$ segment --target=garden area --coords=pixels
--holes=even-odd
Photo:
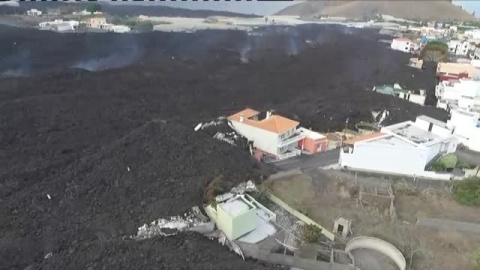
[[[458,158],[455,154],[448,154],[441,157],[436,161],[431,164],[430,169],[431,170],[437,172],[451,172],[455,169],[458,169],[463,171],[468,170],[472,170],[476,168],[476,164],[470,164],[470,163]]]

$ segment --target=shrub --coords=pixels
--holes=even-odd
[[[471,205],[480,205],[480,178],[476,177],[471,177],[461,181],[455,182],[452,189],[454,196],[455,200],[462,204]]]
[[[440,158],[430,166],[433,171],[442,172],[448,169],[450,169],[450,170],[456,167],[457,161],[457,157],[453,154],[448,154]]]
[[[86,6],[86,11],[92,13],[99,11],[101,11],[101,5],[97,3],[90,3],[92,4],[88,4],[87,8]]]
[[[457,163],[456,167],[460,169],[472,169],[476,168],[476,166],[464,161],[460,160]]]
[[[438,172],[444,172],[446,168],[444,164],[441,162],[439,161],[434,162],[431,166],[431,170]]]
[[[474,269],[480,269],[480,250],[475,252],[474,251],[472,258],[472,263],[474,267]]]
[[[308,243],[316,243],[321,239],[322,235],[322,229],[321,229],[314,225],[305,224],[303,227],[303,240]]]
[[[443,163],[447,169],[451,169],[455,168],[457,161],[457,157],[453,154],[447,154],[441,158],[441,162],[443,162]]]

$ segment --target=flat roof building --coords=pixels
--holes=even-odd
[[[416,175],[421,174],[430,163],[438,157],[444,154],[454,152],[457,146],[457,142],[452,133],[447,127],[445,123],[427,116],[418,116],[415,122],[408,121],[381,128],[381,132],[373,133],[357,137],[353,139],[344,141],[341,151],[339,162],[339,166],[362,170],[398,174]]]

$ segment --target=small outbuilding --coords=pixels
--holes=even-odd
[[[305,138],[298,143],[298,147],[304,151],[310,154],[313,154],[326,151],[327,147],[327,137],[317,132],[304,128],[298,128],[298,131],[304,134]]]

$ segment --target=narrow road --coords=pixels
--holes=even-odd
[[[339,149],[334,149],[328,151],[312,155],[302,155],[295,157],[283,160],[275,161],[270,164],[276,167],[281,170],[285,171],[299,169],[310,169],[314,168],[323,167],[334,164],[338,162],[339,154],[340,154]]]

